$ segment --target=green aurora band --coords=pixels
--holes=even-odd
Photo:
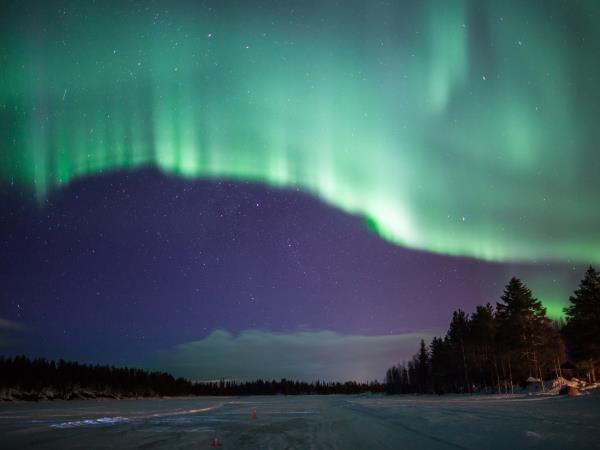
[[[0,17],[0,182],[28,187],[40,198],[75,179],[105,172],[152,166],[179,176],[257,181],[271,186],[300,188],[347,212],[365,217],[370,227],[387,240],[409,248],[497,261],[574,261],[600,263],[599,157],[600,14],[596,1],[544,2],[455,1],[441,2],[393,2],[374,5],[369,1],[331,2],[255,2],[227,10],[222,2],[205,2],[204,14],[197,14],[198,4],[163,2],[94,5],[90,2],[7,3]]]

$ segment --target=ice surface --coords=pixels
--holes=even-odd
[[[59,401],[36,404],[0,404],[0,448],[39,449],[98,449],[103,448],[210,449],[212,437],[218,436],[223,449],[338,449],[344,450],[409,449],[600,449],[600,396],[590,395],[577,397],[555,396],[443,396],[402,396],[394,397],[361,395],[357,396],[317,396],[233,397],[151,400]],[[251,418],[253,408],[257,411],[256,421]]]

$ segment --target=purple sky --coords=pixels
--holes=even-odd
[[[353,374],[365,378],[382,377],[385,366],[411,356],[419,338],[444,333],[452,311],[458,307],[471,311],[477,303],[496,302],[508,277],[524,273],[548,278],[549,273],[566,269],[545,265],[514,266],[407,250],[383,241],[371,232],[360,218],[349,216],[300,191],[276,190],[253,184],[180,180],[152,170],[99,176],[80,181],[50,196],[47,202],[39,205],[27,194],[13,190],[2,197],[1,232],[3,286],[0,307],[0,341],[3,353],[75,359],[88,362],[157,367],[195,378],[222,376],[279,376],[309,378],[318,376],[317,366],[328,378],[344,378],[338,369],[325,370],[318,364],[336,360],[355,350],[370,355],[371,371],[357,367]],[[291,359],[287,373],[276,359],[270,364],[248,361],[238,364],[239,355],[269,353],[275,349],[290,348]],[[229,363],[216,367],[198,367],[198,359],[220,360],[221,355],[230,355]],[[583,267],[569,275],[574,288]],[[261,337],[249,343],[248,336]],[[307,370],[308,360],[316,363]]]

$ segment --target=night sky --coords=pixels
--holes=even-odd
[[[230,378],[381,379],[387,366],[411,356],[420,339],[443,333],[453,310],[497,301],[510,276],[521,276],[556,319],[588,264],[600,264],[600,159],[598,155],[600,104],[600,7],[596,1],[443,1],[89,2],[2,2],[0,15],[0,352],[155,368],[196,379]]]

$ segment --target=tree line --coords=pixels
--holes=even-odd
[[[373,393],[381,393],[385,391],[385,385],[376,380],[367,383],[354,381],[336,382],[317,381],[312,383],[282,379],[278,381],[274,380],[260,380],[248,382],[222,381],[207,383],[197,383],[195,386],[195,395],[312,395],[350,394]]]
[[[8,357],[0,357],[0,398],[23,400],[97,398],[121,398],[144,397],[184,396],[259,395],[340,394],[354,394],[368,392],[384,392],[384,385],[378,382],[362,383],[351,381],[343,383],[318,381],[311,383],[282,379],[278,381],[260,380],[245,382],[229,380],[221,380],[213,382],[195,382],[182,378],[176,378],[167,373],[131,368],[121,368],[105,365],[89,365],[61,360],[57,362],[42,358],[30,359],[24,356]]]
[[[570,305],[564,309],[565,320],[553,321],[548,318],[546,309],[521,280],[513,277],[508,283],[495,307],[490,304],[477,306],[473,314],[468,314],[460,309],[454,312],[445,337],[435,337],[428,346],[422,339],[419,349],[410,361],[398,364],[388,369],[385,378],[385,391],[390,394],[409,393],[464,393],[479,392],[514,393],[516,384],[524,385],[529,380],[541,380],[562,375],[563,362],[570,361],[574,363],[579,375],[588,377],[588,382],[596,382],[596,366],[600,360],[600,275],[593,267],[589,267],[575,292],[569,298]]]
[[[0,357],[0,389],[6,392],[10,389],[17,391],[15,395],[22,400],[34,400],[44,398],[70,399],[92,397],[139,397],[188,395],[193,387],[190,382],[182,378],[175,378],[170,374],[131,368],[120,368],[104,365],[88,365],[75,362],[60,360],[56,362],[42,358],[30,359],[24,356]]]

